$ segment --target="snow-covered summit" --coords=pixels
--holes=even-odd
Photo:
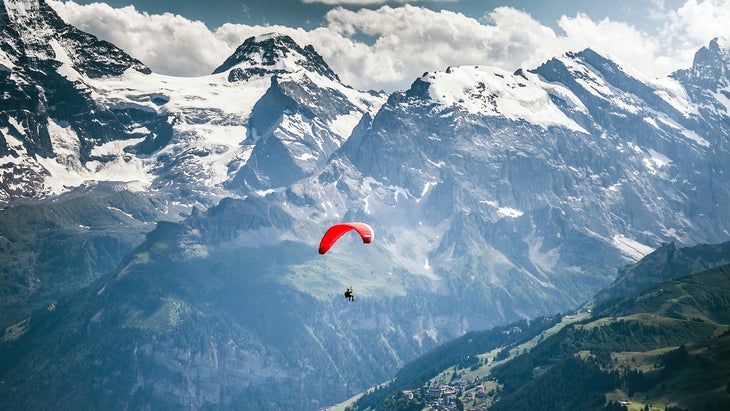
[[[535,75],[521,71],[511,73],[495,67],[479,66],[464,66],[462,67],[451,67],[443,72],[427,73],[418,80],[429,84],[428,93],[433,101],[445,108],[457,108],[474,115],[499,116],[515,121],[522,120],[544,127],[559,126],[572,130],[585,132],[581,127],[563,113],[552,101],[548,91]]]
[[[151,73],[150,69],[109,42],[103,41],[64,22],[46,2],[41,0],[4,0],[0,7],[0,21],[3,27],[0,40],[9,47],[3,49],[11,50],[17,59],[21,55],[42,61],[53,60],[70,63],[73,69],[90,77],[98,77],[119,75],[130,68],[143,73]]]
[[[187,205],[211,205],[223,197],[246,194],[234,180],[250,159],[268,155],[265,146],[278,139],[285,142],[297,169],[304,168],[302,176],[315,171],[347,137],[366,111],[372,116],[385,98],[345,87],[311,46],[300,47],[291,38],[274,33],[248,39],[217,73],[189,79],[157,74],[112,45],[65,24],[46,3],[36,0],[5,0],[0,11],[2,47],[0,53],[0,74],[8,77],[0,112],[0,164],[5,165],[0,182],[0,201],[58,195],[77,187],[110,181],[171,197]],[[257,189],[269,189],[267,182],[257,185]],[[252,118],[256,106],[259,114]]]
[[[329,67],[321,57],[310,44],[302,48],[290,36],[274,33],[251,37],[245,40],[227,60],[212,73],[216,74],[231,70],[228,75],[229,81],[240,81],[256,76],[265,76],[275,74],[292,73],[303,70],[317,73],[334,80],[339,80],[337,76]]]
[[[689,88],[696,86],[714,91],[730,85],[730,39],[724,37],[720,37],[712,40],[709,45],[701,48],[695,54],[692,67],[688,69],[680,70],[672,74],[672,77],[682,82]]]

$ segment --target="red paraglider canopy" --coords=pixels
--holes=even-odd
[[[343,223],[334,225],[328,229],[322,238],[319,247],[319,254],[325,254],[334,244],[341,237],[349,231],[354,230],[359,234],[363,241],[363,243],[370,243],[373,237],[373,231],[371,227],[365,223],[355,222],[350,222],[348,223]]]

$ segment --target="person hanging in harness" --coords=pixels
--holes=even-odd
[[[354,295],[352,287],[348,287],[344,293],[345,298],[349,301],[354,301]]]

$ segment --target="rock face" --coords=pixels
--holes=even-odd
[[[311,46],[300,47],[289,37],[276,34],[247,39],[213,75],[199,78],[177,78],[158,75],[116,47],[64,23],[44,1],[21,0],[3,2],[0,62],[0,90],[4,94],[0,124],[3,131],[0,148],[5,170],[0,185],[0,201],[11,204],[57,195],[79,186],[108,181],[129,184],[131,190],[154,190],[159,197],[181,205],[176,211],[189,209],[195,205],[210,206],[226,196],[246,196],[251,189],[279,188],[310,174],[347,138],[364,113],[373,114],[384,100],[384,96],[356,91],[344,85]],[[260,158],[273,149],[276,155],[298,156],[290,159],[291,168],[272,177]],[[254,160],[247,172],[256,181],[248,185],[244,176],[236,177],[253,152]],[[280,138],[301,148],[275,148]]]
[[[107,276],[90,278],[91,286],[8,329],[2,343],[0,403],[33,408],[101,403],[106,408],[252,408],[317,409],[389,378],[398,367],[433,346],[468,331],[573,308],[610,283],[621,266],[640,259],[664,242],[684,245],[725,242],[730,235],[730,185],[728,43],[720,38],[698,52],[694,66],[665,79],[651,80],[587,49],[555,58],[534,69],[509,72],[489,67],[454,67],[420,76],[409,89],[386,96],[345,87],[311,46],[301,47],[284,35],[249,38],[210,76],[183,79],[155,74],[113,46],[63,24],[45,3],[30,0],[3,2],[0,90],[5,96],[0,113],[1,196],[6,205],[56,200],[58,194],[110,184],[146,198],[166,219]],[[363,220],[375,228],[375,240],[368,246],[345,236],[325,257],[313,251],[328,225],[349,220]],[[355,287],[356,303],[345,302],[340,294],[348,286]]]
[[[0,127],[3,131],[0,143],[0,153],[3,157],[2,180],[0,184],[0,200],[6,202],[20,198],[39,198],[52,192],[51,182],[46,181],[51,171],[42,159],[56,158],[51,167],[76,168],[78,161],[93,161],[90,142],[104,143],[112,139],[124,136],[124,117],[146,117],[132,110],[123,110],[118,113],[98,109],[88,87],[80,87],[75,84],[75,77],[83,75],[92,78],[120,74],[128,69],[149,74],[149,69],[108,42],[101,41],[64,23],[45,2],[17,0],[4,2],[0,7],[0,35],[2,42],[0,54],[0,89],[3,95],[0,117]],[[71,128],[79,136],[78,140],[68,140]],[[71,151],[76,158],[69,157]]]
[[[228,59],[212,73],[216,74],[228,72],[228,78],[231,82],[246,80],[255,76],[266,76],[289,73],[300,69],[319,74],[331,80],[339,81],[339,77],[332,71],[321,56],[309,45],[302,48],[288,36],[273,33],[268,35],[247,38]]]

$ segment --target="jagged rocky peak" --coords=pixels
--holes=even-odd
[[[247,38],[226,61],[213,72],[213,74],[222,73],[230,70],[228,77],[230,82],[245,80],[252,77],[295,72],[303,69],[308,71],[315,72],[333,80],[339,81],[338,77],[311,45],[301,47],[289,36],[276,33],[263,35]]]
[[[53,9],[44,0],[3,0],[0,16],[0,22],[3,26],[1,39],[3,44],[8,44],[10,49],[16,54],[39,60],[55,60],[71,64],[75,70],[90,77],[116,76],[131,68],[143,73],[151,73],[150,69],[112,44],[80,30],[64,22]]]
[[[730,84],[730,39],[725,37],[719,37],[710,41],[709,45],[702,48],[695,53],[693,64],[691,68],[677,71],[671,76],[685,83],[692,82],[701,87],[707,88],[713,91]]]
[[[563,83],[572,82],[576,78],[584,79],[591,78],[597,74],[613,77],[625,75],[624,70],[612,60],[608,59],[590,48],[585,49],[577,52],[570,51],[558,57],[554,57],[529,72],[537,74],[549,81],[557,81]]]

